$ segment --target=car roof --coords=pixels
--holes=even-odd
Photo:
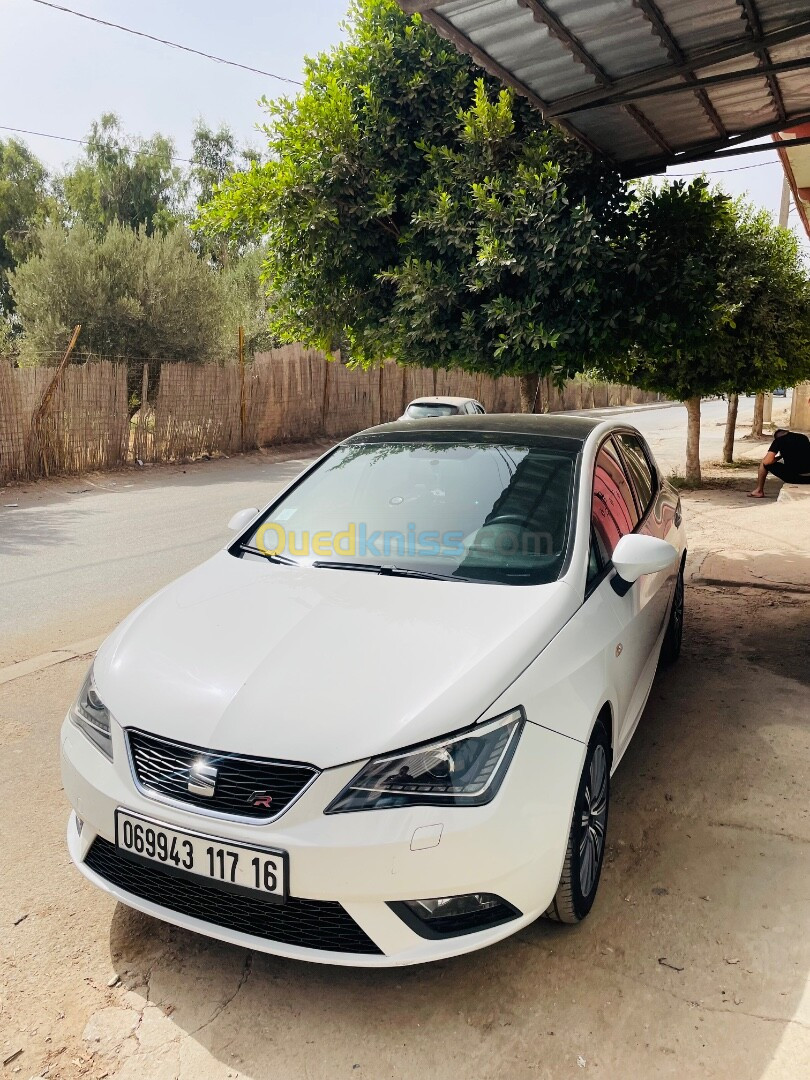
[[[406,434],[410,435],[464,432],[506,436],[512,435],[567,439],[583,445],[594,430],[606,423],[603,417],[592,418],[564,413],[556,414],[504,414],[500,413],[407,420],[384,424],[364,430],[346,441],[361,440],[367,436],[382,437],[390,434],[400,439]]]
[[[477,400],[469,397],[447,396],[420,396],[409,402],[409,406],[417,404],[443,404],[460,405],[469,402],[477,402]]]

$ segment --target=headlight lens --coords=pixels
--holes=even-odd
[[[326,809],[325,813],[333,813],[418,805],[477,806],[490,802],[497,793],[515,750],[525,719],[522,709],[516,709],[493,720],[442,740],[428,743],[398,754],[373,759],[364,766],[351,782]]]
[[[110,713],[99,696],[93,676],[92,665],[85,679],[77,699],[70,712],[71,720],[95,746],[111,761],[113,760]]]

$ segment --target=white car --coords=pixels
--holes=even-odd
[[[447,396],[430,396],[417,398],[410,402],[400,420],[417,420],[432,419],[448,416],[471,415],[481,415],[487,412],[481,403],[471,398]]]
[[[661,475],[640,433],[619,422],[560,416],[498,415],[388,424],[353,436],[325,454],[261,511],[243,510],[230,522],[238,536],[225,549],[142,604],[103,643],[61,731],[63,785],[73,809],[66,836],[72,860],[89,880],[128,906],[192,930],[252,949],[326,963],[387,967],[433,960],[487,946],[545,915],[570,924],[585,918],[594,902],[604,855],[611,777],[639,721],[662,653],[671,661],[681,649],[685,544],[678,494]]]

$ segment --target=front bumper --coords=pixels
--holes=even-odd
[[[67,719],[61,733],[63,787],[75,811],[68,826],[68,847],[74,863],[89,880],[125,904],[176,925],[247,948],[321,963],[380,967],[414,964],[469,952],[508,936],[542,915],[557,888],[568,834],[574,798],[585,752],[585,745],[528,722],[498,796],[486,807],[418,807],[328,815],[322,811],[357,772],[357,763],[324,771],[292,806],[274,822],[249,824],[227,820],[193,809],[181,809],[144,795],[134,786],[122,730],[113,725],[114,763],[109,763]],[[380,951],[372,955],[299,946],[267,939],[173,910],[111,883],[85,863],[96,837],[115,843],[114,814],[118,806],[178,829],[201,832],[222,840],[285,850],[289,856],[291,896],[306,901],[338,902]],[[387,903],[480,892],[495,893],[517,909],[521,916],[494,927],[450,938],[426,939],[413,931]],[[426,835],[437,844],[423,848]],[[76,814],[85,823],[79,833]]]

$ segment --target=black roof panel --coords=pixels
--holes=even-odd
[[[348,441],[361,440],[370,435],[376,437],[388,435],[399,436],[446,434],[457,432],[479,433],[498,435],[538,436],[544,438],[555,438],[572,440],[582,445],[594,429],[605,421],[603,417],[592,418],[564,413],[558,414],[497,414],[456,416],[427,419],[396,421],[367,429],[351,437]]]

